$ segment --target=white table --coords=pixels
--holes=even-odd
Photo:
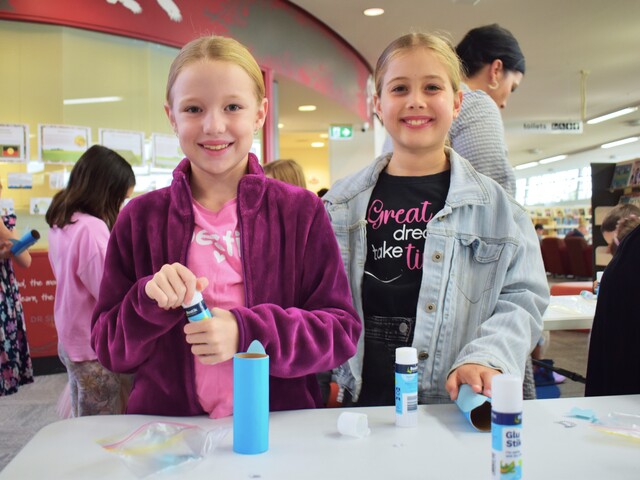
[[[335,423],[343,409],[323,409],[272,413],[270,417],[270,448],[266,453],[253,456],[235,454],[232,450],[232,433],[228,434],[218,449],[187,473],[159,475],[160,478],[294,480],[333,479],[439,479],[490,479],[491,435],[474,431],[454,404],[419,406],[419,426],[415,428],[395,428],[393,407],[383,407],[350,409],[368,414],[371,434],[363,439],[339,436]],[[600,419],[612,411],[640,414],[640,395],[614,397],[576,398],[525,401],[523,417],[524,472],[527,479],[638,479],[640,470],[640,443],[625,437],[603,433],[594,429],[588,421],[565,416],[573,407],[591,408]],[[170,417],[118,416],[87,417],[61,421],[42,428],[0,474],[0,479],[66,479],[136,479],[119,458],[101,448],[95,441],[103,437],[129,433],[148,421],[169,421]],[[214,421],[204,417],[189,417],[172,420],[199,425],[207,429],[222,425],[231,426],[231,418]],[[562,421],[571,421],[575,425],[569,429]]]
[[[561,330],[584,329],[590,329],[592,325],[595,313],[596,304],[596,300],[585,299],[579,295],[564,295],[560,296],[551,296],[550,303],[543,316],[544,330]]]

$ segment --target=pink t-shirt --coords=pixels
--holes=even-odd
[[[244,305],[244,283],[240,252],[240,236],[237,212],[237,201],[234,199],[227,202],[220,211],[213,213],[193,200],[195,227],[187,259],[187,267],[198,277],[207,277],[209,284],[202,294],[207,305],[211,310],[215,307],[226,309]],[[194,356],[196,388],[199,402],[212,419],[231,415],[233,411],[233,359],[214,365],[204,365]]]

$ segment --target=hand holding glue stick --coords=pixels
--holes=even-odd
[[[236,317],[230,311],[220,308],[207,308],[204,300],[200,301],[203,292],[210,282],[204,277],[196,278],[195,274],[185,266],[178,263],[164,265],[145,286],[145,291],[149,297],[157,302],[159,307],[168,310],[189,305],[195,302],[200,305],[196,310],[202,310],[198,313],[193,312],[189,322],[184,327],[186,341],[190,344],[192,353],[197,356],[201,363],[208,364],[213,364],[229,360],[238,352],[239,338],[239,331]]]

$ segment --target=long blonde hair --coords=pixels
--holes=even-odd
[[[227,62],[240,66],[254,82],[256,98],[259,104],[265,97],[265,86],[262,72],[255,59],[244,45],[231,38],[213,35],[198,38],[186,44],[180,51],[172,63],[170,67],[166,89],[166,100],[168,105],[172,105],[171,90],[180,72],[188,65],[195,62],[205,60],[215,60]]]

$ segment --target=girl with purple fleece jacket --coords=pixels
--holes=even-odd
[[[362,327],[351,301],[351,295],[336,239],[320,199],[313,192],[266,178],[255,156],[249,153],[255,132],[263,126],[267,111],[264,82],[259,66],[244,46],[229,38],[211,36],[192,41],[183,48],[170,67],[165,109],[186,157],[174,171],[171,186],[135,198],[121,211],[110,238],[98,302],[92,318],[92,344],[101,363],[111,371],[136,374],[126,413],[170,415],[209,415],[215,418],[232,414],[232,360],[234,353],[246,350],[253,339],[260,340],[270,358],[270,409],[277,410],[320,407],[322,403],[315,373],[337,367],[354,355]],[[190,300],[200,290],[214,318],[189,323],[181,306]]]

